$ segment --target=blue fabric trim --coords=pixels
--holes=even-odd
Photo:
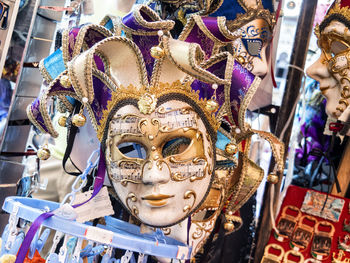
[[[210,16],[215,17],[221,16],[225,16],[227,20],[232,20],[236,19],[238,13],[239,14],[244,14],[245,12],[245,11],[238,2],[237,0],[225,0],[221,6],[217,11],[210,15]]]
[[[221,16],[225,16],[227,20],[233,20],[237,18],[237,14],[243,14],[247,12],[241,7],[237,0],[225,0],[219,9],[214,13],[209,16],[216,17]],[[273,0],[262,0],[262,3],[265,9],[267,9],[271,12],[274,12]]]
[[[56,79],[66,68],[63,59],[63,54],[61,49],[59,49],[52,53],[51,55],[44,59],[44,66],[46,70],[51,77],[52,79]]]
[[[268,9],[271,13],[274,12],[274,8],[273,1],[271,0],[262,0],[262,3],[265,9]]]
[[[231,142],[231,140],[225,136],[225,135],[220,132],[217,133],[217,138],[216,147],[224,151],[227,144]]]
[[[107,20],[109,21],[103,26],[107,29],[110,30],[112,30],[114,26],[113,23],[112,19]]]

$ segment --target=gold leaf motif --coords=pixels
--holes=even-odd
[[[141,97],[138,102],[138,106],[141,113],[146,114],[151,114],[155,109],[157,104],[157,100],[155,96],[155,95],[147,93],[142,96]]]

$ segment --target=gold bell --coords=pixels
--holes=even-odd
[[[64,76],[61,76],[60,80],[60,84],[65,88],[70,88],[72,84],[69,77],[66,75],[62,75]]]
[[[245,58],[242,56],[237,56],[236,58],[238,62],[242,65],[246,64],[245,63]]]
[[[66,127],[67,119],[67,117],[65,116],[60,116],[58,120],[58,124],[62,127]]]
[[[155,46],[151,48],[150,53],[153,58],[158,59],[159,59],[165,56],[165,52],[164,49],[159,46]]]
[[[234,155],[238,152],[238,148],[236,144],[234,143],[228,143],[225,148],[225,152],[229,155]]]
[[[215,100],[211,99],[207,101],[206,105],[206,109],[211,113],[216,112],[219,107],[219,105]]]
[[[81,113],[77,114],[75,114],[72,118],[72,124],[77,127],[81,127],[85,125],[86,121],[86,117]]]
[[[46,160],[50,158],[51,154],[49,149],[45,146],[41,148],[37,151],[37,157],[41,160]]]
[[[232,232],[233,231],[235,227],[233,223],[231,222],[226,222],[224,225],[224,229],[229,232]]]
[[[267,177],[267,181],[272,184],[277,184],[279,181],[279,176],[274,173],[270,173]]]

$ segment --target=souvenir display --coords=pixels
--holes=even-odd
[[[284,255],[284,249],[280,246],[276,244],[272,244],[265,247],[265,253],[262,259],[261,263],[272,263],[281,262],[282,259],[283,261]],[[274,249],[275,251],[275,253],[271,253],[270,249]]]
[[[328,196],[328,197],[318,192],[312,191],[308,191],[306,195],[302,206],[301,211],[307,214],[324,218],[324,219],[329,220],[335,222],[339,222],[340,215],[343,209],[345,201],[341,199]]]
[[[282,33],[282,50],[292,28],[279,25],[297,22],[297,36],[312,25],[305,20],[305,1],[241,0],[184,0],[112,1],[117,12],[104,17],[99,24],[85,23],[101,19],[103,8],[94,6],[93,0],[33,2],[32,1],[0,1],[0,35],[13,31],[18,10],[30,10],[28,31],[24,32],[15,28],[15,34],[23,42],[24,54],[14,60],[9,52],[3,76],[15,82],[8,87],[15,95],[4,97],[0,130],[6,130],[0,141],[0,173],[3,163],[21,168],[21,176],[9,184],[0,174],[0,189],[14,188],[11,194],[0,192],[0,198],[6,198],[1,209],[8,215],[0,232],[0,263],[92,263],[96,262],[145,263],[196,263],[231,262],[239,263],[350,262],[350,199],[330,194],[333,180],[339,193],[348,187],[336,174],[338,162],[333,155],[339,141],[349,134],[350,122],[350,61],[350,0],[334,0],[323,20],[315,29],[321,55],[306,73],[315,80],[307,81],[307,90],[302,103],[291,101],[285,94],[298,95],[283,91],[282,82],[297,80],[296,75],[282,81],[280,74],[276,91],[273,70],[275,50],[274,34]],[[24,149],[6,143],[16,139],[17,125],[23,137],[31,130]],[[291,61],[306,61],[306,49],[304,58],[293,58],[293,51],[287,53],[291,66],[285,58],[284,73],[290,67],[303,71],[302,67]],[[44,49],[45,44],[50,52],[35,54],[34,48]],[[47,174],[63,183],[57,184],[48,181]],[[269,116],[260,124],[260,110]],[[28,83],[26,91],[18,87],[23,82]],[[293,130],[292,123],[306,123]],[[57,199],[49,201],[52,192],[57,193]],[[43,78],[38,85],[33,84],[41,74]],[[287,155],[282,139],[289,143]],[[325,136],[321,131],[327,117]],[[298,8],[304,8],[297,19]],[[288,171],[284,172],[284,163],[288,164]],[[306,187],[290,186],[290,182]],[[26,111],[21,108],[22,104],[28,105]],[[27,81],[23,76],[33,74]],[[277,20],[285,14],[285,21]],[[272,92],[276,97],[272,106]],[[318,110],[324,102],[325,110]],[[89,20],[95,10],[98,14]],[[279,134],[279,139],[269,131]],[[258,190],[262,182],[266,185]]]
[[[346,262],[345,259],[350,257],[350,242],[348,233],[344,228],[344,223],[348,222],[350,215],[347,210],[350,200],[307,189],[294,186],[288,188],[287,194],[283,202],[280,214],[277,218],[276,223],[278,233],[272,232],[269,241],[269,245],[279,245],[285,252],[292,251],[294,252],[289,254],[295,259],[298,255],[305,260],[304,262]],[[287,235],[283,236],[285,233],[281,227],[279,222],[292,222],[290,225],[297,224],[291,237]],[[327,212],[327,205],[334,202],[335,206],[333,212]],[[299,215],[296,211],[300,211],[300,216],[295,216],[294,222],[291,218],[290,214]],[[334,221],[334,217],[330,217],[328,213],[332,213],[339,219]],[[304,209],[306,203],[309,207],[313,206],[313,209]],[[286,261],[289,262],[302,262],[304,261]],[[311,200],[315,200],[312,206]],[[320,205],[316,204],[320,201]],[[341,206],[337,206],[340,202]]]
[[[304,262],[304,257],[300,252],[292,250],[291,250],[287,252],[286,253],[284,257],[283,262],[284,263],[291,263],[295,262],[295,263],[299,262],[300,263]]]
[[[28,109],[28,115],[35,126],[54,137],[58,135],[49,119],[47,106],[53,97],[59,99],[69,111],[73,112],[74,105],[66,97],[79,101],[81,105],[70,119],[73,126],[82,127],[90,120],[101,143],[102,154],[99,159],[105,159],[107,172],[119,201],[134,219],[152,228],[171,228],[168,235],[192,246],[192,257],[204,245],[225,205],[225,229],[231,233],[240,222],[235,213],[255,191],[263,177],[263,171],[248,158],[250,138],[255,132],[270,142],[277,162],[274,170],[269,177],[270,182],[277,183],[282,170],[283,145],[269,133],[252,130],[245,122],[245,113],[250,100],[259,84],[259,78],[246,69],[227,52],[219,52],[221,48],[240,36],[227,28],[224,17],[209,17],[191,16],[179,39],[172,38],[170,33],[175,23],[170,20],[163,20],[149,7],[140,5],[118,23],[111,24],[107,17],[101,26],[89,25],[63,32],[62,48],[40,63],[40,69],[50,86]],[[40,158],[47,158],[48,152],[43,148],[40,152]],[[201,31],[201,38],[196,37]],[[119,36],[122,31],[124,36]]]
[[[283,208],[282,214],[278,222],[277,226],[278,232],[278,236],[276,237],[279,241],[283,241],[286,238],[291,238],[298,221],[301,215],[301,213],[297,207],[293,206],[287,206]]]

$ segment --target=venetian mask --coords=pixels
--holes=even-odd
[[[106,158],[109,175],[118,196],[123,205],[136,217],[142,222],[148,225],[162,227],[172,225],[181,221],[195,210],[205,197],[211,183],[214,164],[214,155],[212,141],[202,118],[203,114],[197,113],[188,103],[176,100],[170,100],[160,104],[151,115],[145,115],[134,105],[127,105],[120,108],[116,111],[109,125],[108,135],[106,145]]]
[[[231,42],[229,49],[237,60],[246,68],[254,74],[263,79],[263,80],[256,94],[259,94],[252,99],[249,109],[252,110],[271,104],[272,96],[272,83],[271,78],[266,77],[270,72],[271,67],[270,52],[270,44],[275,23],[275,19],[273,1],[269,0],[260,1],[252,0],[233,0],[229,1],[224,1],[219,10],[211,16],[225,16],[227,20],[227,26],[230,31],[236,31],[241,37]]]
[[[256,133],[269,141],[277,160],[274,171],[280,173],[283,169],[283,145],[270,134],[253,130],[244,122],[247,106],[260,82],[259,78],[246,69],[228,52],[221,52],[221,48],[239,36],[227,29],[224,18],[192,16],[179,39],[172,39],[170,32],[175,24],[171,21],[164,21],[148,6],[138,6],[122,20],[118,26],[106,29],[111,24],[106,20],[104,26],[87,25],[64,32],[62,52],[56,52],[45,61],[43,71],[49,68],[50,61],[57,67],[57,61],[63,60],[61,73],[46,79],[50,86],[28,108],[28,114],[32,122],[42,131],[57,136],[49,116],[47,104],[53,97],[67,104],[67,111],[73,114],[73,107],[68,103],[67,96],[79,101],[82,105],[79,114],[87,113],[101,145],[102,154],[113,189],[120,202],[134,218],[148,226],[166,228],[179,240],[186,242],[187,236],[193,247],[193,255],[201,248],[213,229],[217,219],[225,205],[224,219],[229,232],[234,230],[235,219],[234,214],[255,191],[264,176],[262,169],[249,160],[248,155],[251,136]],[[187,219],[191,222],[188,230]],[[121,28],[125,34],[119,35]]]
[[[307,69],[307,74],[312,78],[319,82],[321,91],[327,101],[326,108],[327,114],[331,120],[339,120],[345,122],[350,118],[348,105],[349,107],[350,92],[349,88],[350,82],[350,38],[349,27],[347,26],[350,13],[347,7],[341,7],[338,2],[330,8],[324,21],[317,27],[315,31],[318,38],[318,44],[322,52],[316,62]]]

